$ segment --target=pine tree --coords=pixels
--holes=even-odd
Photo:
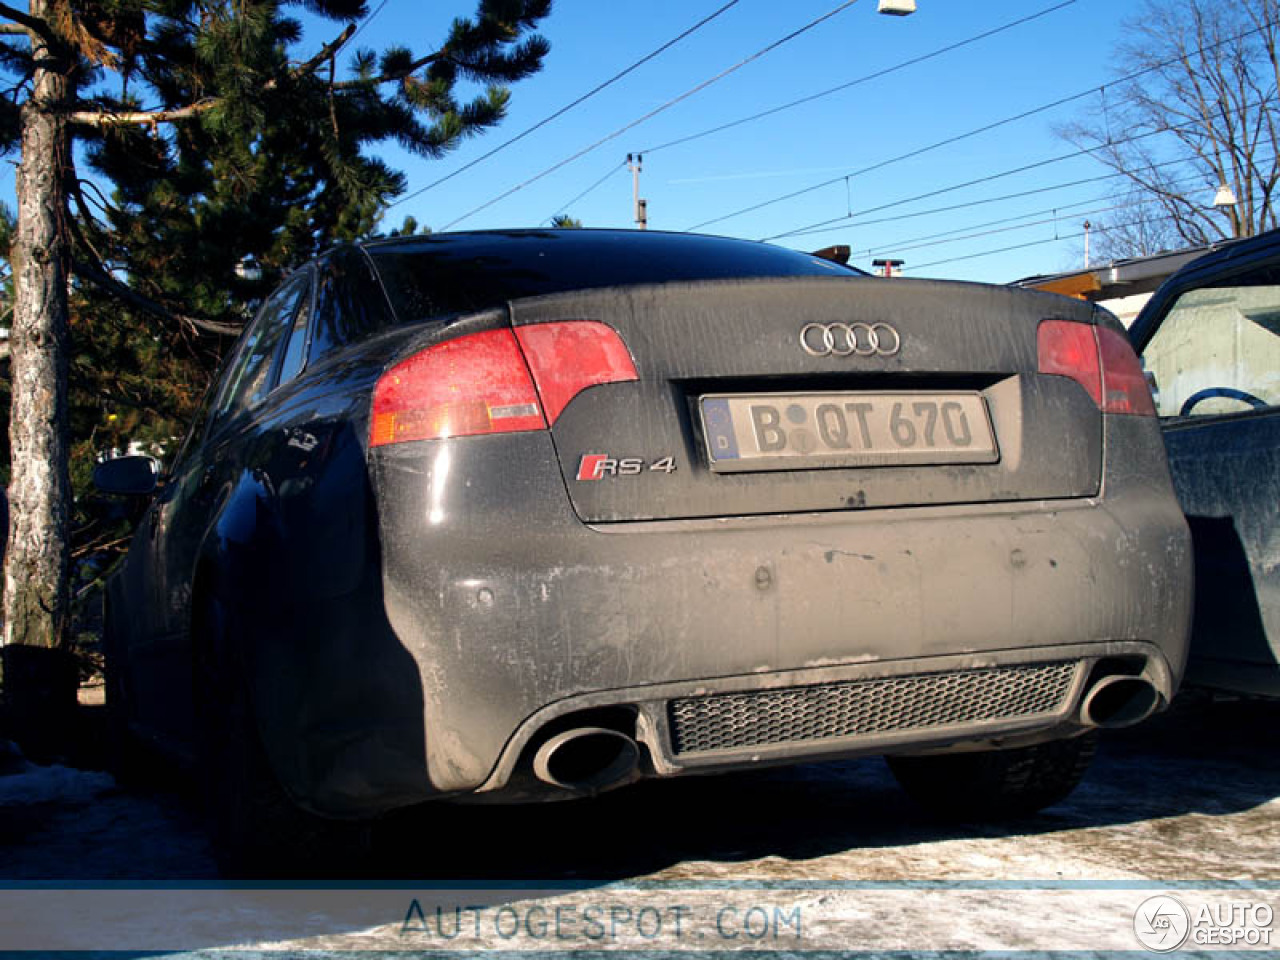
[[[5,572],[5,615],[0,675],[7,696],[20,680],[12,671],[16,650],[59,649],[67,631],[71,501],[69,379],[72,373],[129,415],[124,426],[137,427],[139,411],[177,409],[194,402],[189,395],[165,397],[166,383],[129,375],[132,365],[165,370],[181,384],[184,367],[207,368],[215,354],[199,334],[234,334],[245,319],[245,305],[263,294],[283,270],[333,242],[370,233],[389,200],[404,190],[404,178],[372,153],[391,141],[431,159],[502,120],[512,84],[539,70],[548,44],[534,32],[552,0],[479,0],[473,16],[455,19],[425,52],[404,47],[355,51],[349,70],[338,66],[368,9],[363,0],[30,0],[27,12],[0,1],[0,66],[12,83],[0,102],[0,150],[22,150],[17,177],[18,206],[11,253],[14,293],[11,345],[10,525]],[[312,41],[290,8],[334,24],[333,35]],[[262,264],[260,280],[236,275],[242,257]],[[106,197],[93,181],[112,184]],[[97,176],[82,179],[82,162]]]

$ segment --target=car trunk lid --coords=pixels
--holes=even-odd
[[[1098,493],[1102,465],[1101,414],[1084,389],[1069,377],[1038,374],[1037,328],[1050,317],[1093,323],[1092,308],[1066,299],[1004,288],[942,282],[862,278],[738,280],[627,287],[559,294],[512,302],[516,334],[540,324],[591,321],[614,329],[634,360],[636,379],[589,386],[565,405],[550,425],[569,496],[580,519],[592,523],[1083,497]]]

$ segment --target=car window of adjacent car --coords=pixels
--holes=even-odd
[[[1142,352],[1160,416],[1198,416],[1240,412],[1280,405],[1280,269],[1274,269],[1187,291],[1179,296]]]
[[[287,331],[291,330],[299,307],[308,288],[307,277],[303,275],[290,280],[267,300],[246,335],[242,346],[228,371],[214,417],[214,425],[224,422],[250,406],[267,393],[272,365],[276,350]]]
[[[312,364],[333,350],[389,326],[393,321],[383,290],[366,255],[358,249],[344,249],[335,252],[317,264],[316,277],[316,315],[309,353]]]

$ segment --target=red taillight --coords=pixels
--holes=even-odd
[[[629,351],[617,333],[607,325],[592,321],[566,321],[518,327],[516,333],[538,388],[548,422],[554,424],[568,403],[583,390],[598,384],[638,380],[638,375]]]
[[[1070,321],[1049,320],[1042,322],[1038,330],[1038,368],[1041,373],[1066,376],[1080,383],[1102,412],[1154,416],[1155,412],[1150,393],[1138,360],[1126,338],[1113,330]]]
[[[1109,328],[1097,327],[1096,332],[1101,358],[1103,377],[1104,399],[1102,408],[1104,412],[1150,416],[1155,416],[1156,412],[1150,390],[1140,363],[1127,337]]]
[[[530,374],[513,334],[507,328],[462,336],[434,346],[395,365],[379,380],[374,391],[370,446],[445,437],[544,429],[546,424]]]
[[[1102,403],[1101,374],[1098,349],[1092,326],[1068,321],[1049,320],[1041,323],[1038,330],[1038,345],[1039,369],[1041,373],[1067,376],[1081,384],[1100,408]]]
[[[429,348],[395,365],[379,380],[374,391],[370,446],[461,436],[546,429],[578,393],[597,384],[639,379],[628,350],[612,327],[593,321],[569,321],[490,331],[462,336]]]

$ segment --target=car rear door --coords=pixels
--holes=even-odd
[[[1143,361],[1153,384],[1175,486],[1192,531],[1196,558],[1196,603],[1192,650],[1192,680],[1280,693],[1280,256],[1271,256],[1242,269],[1229,264],[1179,292],[1156,319],[1139,318]]]
[[[251,425],[253,408],[269,390],[290,341],[302,306],[309,302],[309,272],[303,272],[291,278],[265,302],[257,316],[238,343],[213,396],[208,422],[201,438],[193,438],[191,454],[180,458],[144,521],[150,545],[148,595],[149,641],[140,648],[134,662],[139,721],[153,729],[188,741],[192,732],[191,687],[192,668],[190,638],[193,576],[199,551],[213,520],[226,501],[237,469],[236,441]]]

